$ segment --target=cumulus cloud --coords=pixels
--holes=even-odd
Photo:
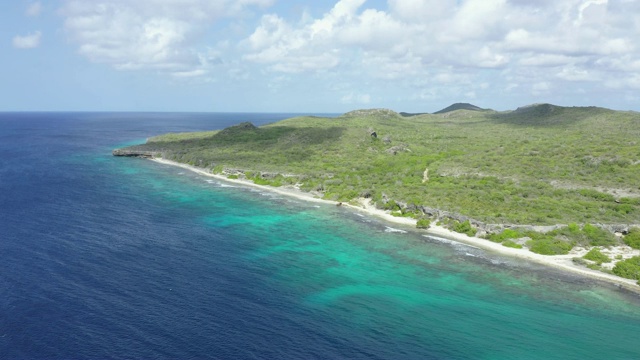
[[[364,0],[338,0],[330,10],[320,16],[289,20],[275,14],[266,14],[250,36],[243,43],[246,50],[245,60],[266,65],[271,71],[297,73],[305,72],[318,73],[331,71],[390,80],[430,77],[436,82],[440,74],[458,73],[473,77],[471,83],[483,80],[489,73],[505,82],[503,88],[514,89],[514,84],[523,83],[538,95],[551,90],[553,81],[600,81],[606,73],[610,76],[637,71],[640,50],[636,40],[640,34],[640,2],[624,0],[566,0],[562,1],[486,0],[388,0],[386,9],[373,8]],[[460,95],[472,94],[475,89],[461,89]],[[630,77],[621,84],[635,84]]]
[[[20,36],[18,35],[14,37],[12,43],[15,48],[24,49],[29,49],[38,47],[40,45],[41,35],[41,31],[35,31],[37,32],[26,34],[28,35]]]
[[[371,96],[368,94],[361,94],[350,92],[352,93],[345,94],[340,100],[341,103],[346,104],[361,104],[365,105],[370,103],[371,101]]]
[[[100,0],[67,0],[60,12],[65,18],[64,26],[72,41],[78,45],[79,53],[94,62],[109,64],[119,70],[155,70],[172,74],[179,78],[189,78],[205,74],[210,63],[207,53],[206,45],[199,44],[204,33],[221,18],[242,15],[243,11],[249,7],[264,7],[271,4],[273,0],[171,0],[167,1],[155,0]]]
[[[333,94],[343,102],[362,103],[383,97],[390,83],[411,93],[406,99],[475,98],[509,96],[519,93],[543,95],[571,86],[582,89],[591,85],[629,90],[637,87],[640,70],[640,48],[636,39],[640,37],[640,0],[393,0],[379,1],[355,0],[334,0],[330,2],[314,2],[296,18],[291,17],[294,12],[275,12],[272,0],[62,0],[65,29],[80,54],[94,62],[106,64],[121,70],[151,70],[169,74],[178,80],[211,77],[215,67],[223,67],[218,74],[235,79],[263,78],[268,82],[280,76],[295,79],[326,80],[327,87],[338,86],[339,82],[377,86],[382,90],[366,89],[368,98],[358,96],[354,86],[346,86]]]

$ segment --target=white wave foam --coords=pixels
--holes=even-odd
[[[407,231],[406,231],[385,226],[385,232],[392,233],[407,233]]]
[[[443,243],[450,244],[456,247],[461,247],[470,248],[474,249],[481,250],[480,248],[472,245],[452,240],[429,235],[422,235],[423,237]]]
[[[457,244],[459,243],[448,239],[432,236],[426,235],[422,235],[423,237],[443,243],[452,244]]]

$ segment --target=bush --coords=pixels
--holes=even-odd
[[[588,240],[590,245],[595,246],[614,246],[618,244],[618,242],[614,234],[608,231],[592,225],[590,224],[585,224],[582,230]]]
[[[586,254],[582,257],[585,259],[593,261],[598,264],[606,263],[611,262],[611,260],[608,256],[604,254],[597,248],[593,248]]]
[[[401,211],[401,207],[393,200],[390,200],[382,206],[384,210],[397,211]]]
[[[574,223],[572,223],[567,226],[556,229],[547,233],[550,235],[554,235],[554,236],[558,235],[563,236],[571,240],[581,241],[584,240],[585,236],[578,225]]]
[[[523,237],[524,237],[521,233],[516,230],[510,229],[506,229],[501,232],[502,233],[496,234],[490,234],[488,238],[491,241],[499,243],[509,239],[517,239]]]
[[[559,239],[548,237],[541,237],[543,238],[528,240],[527,245],[532,252],[544,255],[562,255],[567,254],[573,248],[573,244],[563,241]]]
[[[590,263],[592,264],[587,264],[586,267],[592,270],[596,270],[598,271],[602,270],[602,268],[600,264],[594,263]]]
[[[613,269],[613,273],[618,276],[630,279],[640,280],[640,256],[633,256],[635,257],[618,262]]]
[[[636,227],[632,227],[627,235],[624,236],[623,240],[625,244],[635,249],[640,249],[640,228]]]
[[[465,234],[471,237],[475,236],[477,232],[477,230],[470,224],[469,220],[467,220],[463,222],[455,221],[451,229],[452,230],[456,232]]]
[[[210,171],[214,174],[221,174],[223,171],[224,170],[224,166],[222,165],[217,165]]]
[[[571,224],[568,226],[557,229],[548,233],[548,235],[557,236],[563,236],[569,240],[585,246],[614,246],[618,244],[618,240],[613,233],[590,224],[585,224],[581,230],[576,224]]]
[[[429,219],[422,218],[417,221],[416,227],[422,229],[427,229],[429,228],[431,223]]]
[[[518,249],[522,249],[524,247],[521,245],[516,243],[511,240],[504,240],[506,241],[502,242],[502,245],[506,247]]]

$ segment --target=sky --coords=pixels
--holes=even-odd
[[[619,110],[640,110],[640,0],[188,0],[1,0],[0,5],[0,111],[143,111],[339,113],[361,108],[387,108],[400,112],[434,112],[456,102],[468,102],[487,109],[508,110],[535,103],[550,103],[563,106],[599,106]]]

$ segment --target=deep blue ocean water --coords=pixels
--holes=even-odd
[[[213,358],[227,359],[640,359],[640,298],[611,285],[506,258],[362,216],[347,209],[295,200],[253,189],[236,187],[180,169],[143,160],[111,157],[111,150],[160,133],[217,129],[243,121],[263,124],[286,118],[293,114],[0,113],[0,359],[82,359],[86,358],[187,359]]]

